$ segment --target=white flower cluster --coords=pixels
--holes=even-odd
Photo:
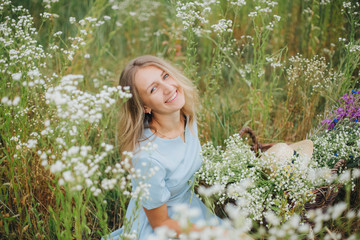
[[[269,22],[267,26],[265,28],[271,31],[273,30],[276,23],[280,22],[281,18],[281,17],[277,15],[273,15],[274,20]]]
[[[199,221],[195,223],[197,227],[202,228],[202,231],[197,231],[189,232],[189,229],[191,229],[191,225],[190,220],[195,218],[201,214],[199,209],[189,208],[189,206],[185,204],[174,205],[174,218],[178,221],[180,226],[184,231],[180,234],[179,239],[187,240],[194,239],[223,239],[226,234],[228,228],[229,230],[229,225],[225,225],[220,226],[218,221],[215,219],[211,219],[207,222],[203,221]],[[176,237],[176,233],[172,230],[166,227],[163,227],[155,229],[155,234],[150,237],[149,240],[167,239]],[[206,227],[207,224],[211,226],[212,225],[216,225],[216,228]]]
[[[314,197],[312,191],[318,186],[331,183],[335,180],[332,176],[330,168],[318,168],[316,161],[299,156],[295,156],[290,159],[274,159],[269,158],[272,171],[268,172],[269,178],[272,184],[272,188],[271,193],[273,197],[272,201],[275,207],[282,207],[285,212],[291,211],[294,206],[302,206]],[[285,198],[288,202],[287,204],[281,203]],[[287,214],[286,218],[290,216]]]
[[[14,136],[10,138],[10,140],[15,142],[16,144],[16,149],[19,150],[25,148],[29,149],[28,150],[32,149],[36,149],[35,148],[38,143],[38,140],[36,139],[30,139],[26,142],[21,142],[21,140],[19,140],[20,136],[19,134],[18,136]],[[34,132],[29,135],[34,137],[39,138],[38,134],[35,132]]]
[[[142,171],[139,169],[135,169],[130,162],[130,160],[135,157],[134,156],[133,154],[128,152],[124,152],[125,156],[124,165],[127,169],[129,173],[129,179],[133,179],[137,181],[137,186],[131,193],[131,197],[137,200],[137,201],[141,201],[145,199],[149,199],[149,188],[151,187],[147,180],[155,175],[158,170],[159,172],[159,168],[157,166],[153,167],[147,166],[147,163],[142,163],[142,167],[147,167],[146,172]],[[142,151],[146,151],[150,154],[157,149],[158,145],[151,142],[150,142],[141,148]]]
[[[265,24],[264,28],[271,31],[274,29],[276,23],[280,22],[281,17],[277,15],[271,15],[274,9],[274,7],[278,5],[278,3],[274,1],[265,0],[261,0],[255,2],[259,5],[256,5],[254,10],[248,14],[248,17],[255,19],[256,18],[262,18],[262,24]]]
[[[311,210],[306,214],[308,221],[304,223],[303,217],[297,214],[292,215],[288,220],[282,222],[280,216],[271,211],[264,212],[264,217],[268,224],[268,228],[259,227],[247,218],[246,212],[241,211],[236,207],[229,203],[226,207],[226,211],[229,215],[229,219],[224,220],[222,224],[216,224],[216,227],[210,227],[214,222],[200,222],[196,223],[197,226],[202,227],[202,231],[189,231],[189,225],[185,224],[181,228],[184,233],[180,234],[179,239],[184,240],[213,239],[230,240],[245,239],[243,240],[258,239],[314,239],[322,235],[321,239],[346,239],[353,240],[357,239],[357,232],[353,231],[347,239],[339,232],[330,230],[327,226],[325,232],[324,227],[339,220],[339,217],[343,219],[342,224],[351,224],[360,218],[360,211],[350,210],[345,202],[339,202],[325,210],[321,208],[315,210]],[[176,206],[177,214],[176,219],[184,223],[189,223],[191,217],[197,214],[194,210],[184,205]],[[166,227],[156,228],[154,234],[149,239],[153,240],[158,239],[167,239],[174,236],[174,232]]]
[[[9,0],[2,0],[0,3],[0,9],[1,11],[5,9],[3,8],[6,7],[6,6],[11,4],[11,1]]]
[[[274,6],[278,5],[278,3],[274,1],[265,0],[261,0],[257,2],[259,5],[255,7],[255,11],[249,13],[248,17],[255,17],[259,15],[264,15],[272,13]]]
[[[238,136],[235,135],[226,140],[226,152],[219,147],[214,147],[210,142],[202,146],[203,163],[202,167],[198,173],[199,178],[204,180],[206,184],[211,185],[219,184],[225,186],[229,183],[241,182],[242,181],[253,177],[256,173],[256,169],[247,167],[255,161],[255,153],[250,150],[250,146],[244,144]],[[223,202],[227,196],[224,192],[220,201]],[[230,169],[229,166],[233,166]]]
[[[326,5],[331,3],[331,0],[321,0],[320,3],[320,5]]]
[[[8,106],[16,106],[20,103],[20,99],[21,100],[19,96],[17,96],[12,100],[7,97],[3,97],[1,100],[1,103]]]
[[[287,84],[302,88],[303,88],[304,92],[309,92],[311,95],[315,93],[323,91],[329,87],[337,76],[332,70],[328,68],[326,61],[324,57],[315,56],[310,59],[305,58],[300,54],[298,54],[289,58],[290,66],[286,70],[287,75],[289,80]]]
[[[69,119],[73,121],[86,121],[92,123],[97,123],[102,117],[102,112],[104,107],[108,108],[115,103],[117,97],[124,99],[132,97],[127,88],[122,89],[120,86],[114,87],[110,87],[104,86],[100,92],[96,94],[92,94],[77,89],[78,81],[83,79],[83,75],[67,75],[62,78],[59,85],[48,89],[45,95],[47,104],[54,103],[57,108],[58,117],[65,119]]]
[[[353,161],[360,158],[360,123],[356,122],[350,123],[348,119],[344,119],[342,124],[337,124],[336,129],[326,130],[321,134],[318,134],[311,137],[314,144],[314,153],[313,158],[317,161],[320,166],[333,167],[340,159],[344,159],[348,161]],[[360,165],[359,159],[357,164],[356,168]]]
[[[191,28],[199,37],[203,33],[211,33],[212,31],[218,34],[233,31],[232,27],[233,23],[231,19],[220,19],[217,24],[212,24],[210,28],[206,26],[209,22],[210,18],[210,14],[212,13],[212,8],[218,7],[220,5],[220,1],[216,0],[199,0],[195,1],[191,1],[187,2],[178,1],[176,10],[177,12],[176,16],[180,18],[185,29]],[[270,15],[273,11],[273,9],[278,3],[274,1],[264,0],[256,1],[258,4],[253,11],[248,14],[249,17],[254,17],[264,15]],[[276,23],[280,21],[280,16],[275,15],[270,17],[274,20],[267,23],[266,29],[272,30]],[[246,5],[246,1],[242,0],[234,1],[227,0],[230,6],[228,7],[232,8],[236,6],[240,7]]]
[[[214,30],[216,32],[219,34],[225,32],[233,32],[232,27],[232,20],[220,19],[222,20],[219,20],[218,24],[215,24],[211,26]]]
[[[149,21],[151,17],[156,16],[157,10],[161,5],[161,3],[157,1],[147,0],[142,0],[140,5],[136,3],[138,2],[131,0],[125,0],[123,1],[112,1],[111,4],[112,4],[111,8],[114,10],[118,10],[122,12],[123,13],[119,13],[124,16],[124,19],[130,16],[132,19],[137,20],[140,22],[145,22]],[[119,22],[116,22],[117,27],[121,27],[123,25]],[[136,7],[133,6],[136,4]]]
[[[21,84],[31,87],[37,85],[44,85],[45,81],[41,75],[38,67],[45,67],[46,65],[45,61],[41,61],[42,59],[51,58],[51,54],[45,53],[41,45],[39,45],[36,39],[37,32],[33,25],[33,19],[27,10],[21,6],[16,7],[12,6],[8,6],[2,3],[2,8],[11,7],[14,16],[3,16],[4,20],[0,24],[0,46],[8,51],[3,52],[5,54],[0,60],[0,73],[10,75],[9,79],[12,79],[16,82],[27,77],[29,78],[29,81],[25,81]]]
[[[57,18],[60,16],[54,13],[42,12],[44,13],[40,13],[40,16],[45,19],[50,19],[52,17],[53,18]]]
[[[85,26],[90,25],[92,27],[98,27],[106,23],[104,22],[107,21],[111,19],[110,17],[106,16],[104,16],[104,20],[100,20],[96,18],[91,17],[87,17],[83,19],[79,20],[79,22],[78,22],[81,26]],[[70,18],[69,20],[70,22],[74,22],[77,20],[74,18]]]
[[[347,2],[345,1],[344,0],[343,5],[341,10],[342,14],[345,14],[350,24],[357,30],[360,25],[360,10],[359,12],[360,6],[360,2],[358,1],[350,2],[352,1]]]
[[[360,3],[358,2],[354,2],[353,4],[350,0],[349,2],[344,1],[342,5],[343,9],[355,10],[359,8],[360,7]]]
[[[55,52],[62,51],[60,52],[65,53],[68,61],[72,61],[76,53],[87,44],[86,40],[88,39],[88,34],[94,34],[94,30],[99,27],[103,25],[112,18],[108,16],[105,16],[101,19],[91,17],[87,17],[78,21],[78,23],[75,17],[70,17],[68,21],[72,24],[75,24],[78,28],[79,35],[75,37],[70,36],[67,40],[69,41],[69,46],[71,47],[65,48],[60,47],[56,44],[50,44],[49,48]],[[61,37],[62,33],[61,31],[53,34],[54,37]],[[82,56],[85,58],[90,58],[90,54],[84,53]]]
[[[208,143],[203,146],[203,163],[202,167],[198,172],[199,181],[212,186],[207,189],[200,187],[198,191],[207,197],[212,194],[217,197],[217,201],[220,205],[231,199],[236,202],[237,206],[242,212],[246,211],[249,216],[254,220],[262,221],[264,215],[264,211],[274,208],[278,209],[276,214],[282,214],[287,219],[292,215],[292,207],[302,205],[312,197],[312,191],[315,186],[325,184],[329,179],[330,173],[330,169],[318,169],[315,162],[299,156],[288,159],[276,159],[263,152],[262,157],[256,157],[249,145],[244,143],[238,134],[236,134],[225,141],[225,150]]]
[[[281,60],[277,60],[271,57],[266,57],[265,60],[270,63],[270,66],[275,69],[275,68],[283,66],[282,65],[280,61]]]
[[[223,203],[228,199],[238,200],[238,198],[242,198],[240,202],[239,208],[244,207],[252,202],[259,202],[263,188],[255,188],[252,183],[254,179],[258,179],[261,168],[257,165],[254,164],[256,160],[255,153],[251,150],[249,145],[245,144],[239,136],[235,135],[226,140],[226,149],[225,151],[218,147],[215,148],[211,143],[207,143],[202,147],[203,163],[202,167],[198,173],[199,178],[205,182],[205,184],[215,186],[219,185],[217,194],[219,198],[217,202]],[[254,209],[253,207],[249,207],[251,214],[255,216],[259,215],[258,212],[262,213],[262,209]],[[254,189],[251,193],[247,189]],[[225,186],[227,186],[227,191],[224,191]],[[204,190],[200,187],[200,191],[204,192]],[[269,189],[265,189],[266,192]]]
[[[235,1],[230,1],[230,4],[232,5],[239,6],[237,7],[245,6],[246,5],[246,1],[244,0],[239,0]]]
[[[352,210],[348,210],[348,205],[344,202],[340,202],[330,207],[324,212],[321,208],[315,209],[317,210],[312,210],[307,213],[307,217],[316,224],[313,226],[313,231],[315,234],[321,232],[325,223],[329,221],[335,221],[339,219],[342,215],[345,215],[345,221],[352,220],[355,218],[359,218],[360,216],[360,210],[357,214],[356,212]],[[332,239],[337,239],[342,239],[340,234],[340,236],[337,235],[336,238],[333,235]],[[356,235],[351,235],[353,236],[348,238],[349,239],[358,239],[353,237]],[[347,214],[346,215],[343,213],[347,212]],[[331,239],[331,238],[323,238],[326,239]]]
[[[89,188],[92,193],[96,196],[100,194],[101,190],[98,185],[99,185],[99,177],[101,176],[100,167],[99,163],[105,159],[105,158],[112,149],[109,145],[103,145],[104,151],[99,154],[93,154],[91,146],[73,146],[66,150],[62,152],[61,159],[58,159],[55,163],[50,165],[50,171],[55,174],[59,175],[59,184],[69,186],[71,190],[77,191],[81,191],[85,187]],[[101,185],[105,190],[113,188],[114,184],[114,180],[110,179],[106,179],[101,182]],[[46,166],[48,164],[44,163],[42,164]],[[124,186],[121,183],[120,186]],[[119,171],[122,173],[124,171]]]
[[[51,5],[54,3],[59,2],[59,0],[43,0],[43,5],[44,3],[46,8],[51,8]]]
[[[178,3],[177,1],[177,6],[176,10],[177,12],[176,16],[182,19],[182,25],[183,23],[185,29],[190,28],[194,28],[194,32],[201,33],[202,31],[200,25],[203,25],[208,23],[209,22],[207,18],[211,11],[211,5],[219,2],[216,0],[200,0],[196,1],[183,3],[179,1]]]
[[[360,45],[354,45],[356,44],[349,42],[351,43],[346,44],[345,47],[349,49],[349,53],[350,52],[360,53]]]

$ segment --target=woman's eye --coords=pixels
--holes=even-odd
[[[153,87],[150,91],[150,93],[153,93],[156,89],[156,87]]]
[[[163,78],[164,80],[169,77],[169,74],[167,73],[165,74],[164,74]]]

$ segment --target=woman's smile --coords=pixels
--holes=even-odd
[[[174,93],[171,97],[171,98],[166,101],[166,103],[170,103],[175,100],[178,94],[178,92],[176,89]]]

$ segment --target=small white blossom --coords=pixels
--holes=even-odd
[[[21,78],[22,74],[23,73],[20,72],[12,74],[12,79],[15,81],[19,81]]]

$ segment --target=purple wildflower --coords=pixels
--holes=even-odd
[[[340,121],[346,118],[351,120],[352,121],[358,122],[360,118],[360,91],[356,90],[353,90],[349,93],[345,94],[337,100],[339,106],[331,112],[327,118],[321,121],[321,125],[327,125],[328,129],[336,129],[335,125]]]

